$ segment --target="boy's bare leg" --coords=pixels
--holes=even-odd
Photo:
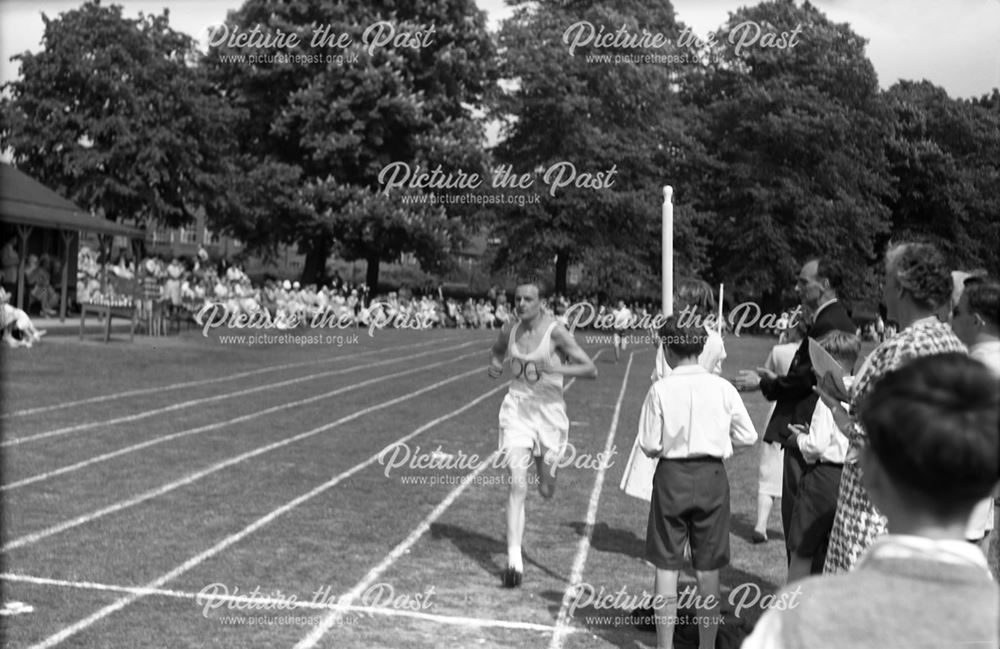
[[[721,600],[719,570],[697,571],[698,591],[696,601],[696,607],[697,613],[701,620],[699,627],[699,649],[715,649],[720,620]]]
[[[767,541],[767,524],[774,501],[774,497],[759,492],[757,502],[757,519],[754,531]]]
[[[657,649],[673,649],[673,642],[674,630],[677,614],[677,587],[679,571],[673,570],[665,570],[657,568],[654,584],[655,596],[654,616],[657,638]]]

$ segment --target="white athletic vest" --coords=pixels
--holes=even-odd
[[[507,350],[507,358],[517,360],[523,363],[533,362],[540,371],[540,379],[534,383],[528,382],[524,376],[515,377],[510,388],[510,394],[528,396],[540,399],[550,400],[555,399],[562,400],[563,382],[563,376],[559,373],[541,372],[547,367],[560,367],[562,363],[558,355],[552,351],[551,340],[551,335],[558,322],[554,321],[547,328],[540,343],[536,349],[526,353],[519,351],[515,338],[521,322],[516,323],[511,329],[509,336]],[[513,373],[517,371],[518,363],[512,361],[511,365]]]

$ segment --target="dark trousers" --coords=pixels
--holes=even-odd
[[[832,464],[824,462],[807,466],[799,481],[797,497],[785,546],[801,558],[812,558],[811,574],[821,574],[835,517],[838,494],[843,468],[843,464]]]
[[[782,525],[786,547],[786,558],[789,564],[794,548],[790,543],[790,532],[793,510],[799,491],[799,485],[803,473],[808,465],[798,448],[793,446],[784,446],[784,459],[781,509]]]

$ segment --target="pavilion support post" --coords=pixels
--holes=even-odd
[[[62,282],[60,300],[60,322],[65,322],[67,309],[68,285],[71,245],[76,232],[68,230],[60,230],[63,244]]]
[[[24,225],[19,225],[17,228],[19,236],[19,262],[17,288],[18,295],[17,298],[17,307],[23,310],[25,307],[24,295],[25,291],[25,270],[27,251],[27,243],[32,230],[32,226]]]

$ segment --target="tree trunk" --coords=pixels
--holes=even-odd
[[[557,253],[556,264],[555,293],[566,294],[567,284],[568,260],[569,256],[567,251],[562,250]]]
[[[369,288],[370,294],[373,296],[378,294],[379,266],[380,259],[377,252],[370,252],[366,259],[367,264],[366,279],[366,284]]]
[[[326,265],[332,249],[332,244],[324,241],[314,241],[311,246],[306,252],[306,256],[301,277],[301,281],[304,286],[313,283],[318,285],[322,285],[326,283],[328,279],[326,269]]]

